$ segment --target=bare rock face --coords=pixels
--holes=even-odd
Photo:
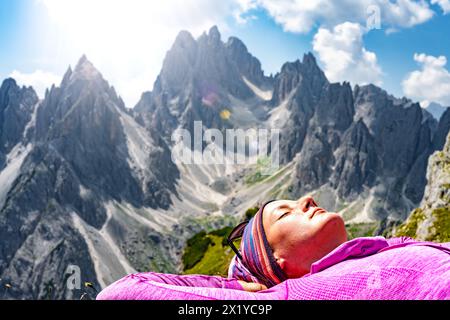
[[[126,109],[122,101],[86,57],[82,57],[73,72],[69,67],[60,87],[51,87],[38,108],[33,126],[33,135],[27,147],[31,149],[25,158],[0,210],[0,278],[13,285],[4,298],[62,299],[67,298],[79,299],[85,289],[68,290],[66,268],[71,265],[77,265],[82,273],[82,281],[89,282],[98,290],[104,281],[110,281],[125,273],[117,261],[107,266],[112,274],[105,272],[103,280],[97,272],[103,267],[95,266],[94,259],[101,259],[91,250],[107,250],[102,254],[104,259],[114,252],[113,246],[117,246],[116,255],[130,255],[127,251],[138,245],[152,243],[157,239],[163,246],[167,244],[160,232],[143,225],[134,231],[135,243],[129,239],[127,221],[110,211],[109,203],[123,203],[138,208],[169,208],[176,193],[175,184],[180,175],[172,161],[169,148],[156,131],[150,132],[136,122]],[[151,255],[147,254],[129,258],[135,269],[163,259],[160,253]],[[111,242],[103,229],[113,228],[125,230],[113,236]],[[14,100],[9,97],[9,102],[1,105],[14,106]],[[167,271],[173,271],[173,266],[164,266]],[[90,247],[93,241],[99,248]],[[121,243],[131,242],[124,248]],[[153,234],[153,239],[148,238],[148,234]],[[33,98],[28,105],[36,102]],[[165,259],[173,259],[168,254]],[[22,128],[28,123],[24,121]]]
[[[171,133],[178,127],[188,129],[192,135],[194,121],[202,121],[205,128],[213,128],[224,129],[234,127],[239,120],[234,118],[234,112],[229,120],[220,115],[225,110],[232,112],[237,101],[247,101],[255,99],[255,94],[245,82],[247,80],[258,86],[271,86],[272,78],[264,76],[260,62],[249,53],[245,45],[239,39],[231,37],[225,44],[222,39],[217,27],[212,27],[209,32],[202,35],[197,39],[193,38],[191,34],[185,31],[180,32],[173,45],[166,55],[161,72],[156,81],[152,92],[145,93],[135,108],[137,118],[146,123],[148,128],[156,128],[166,137],[170,138]],[[250,114],[258,111],[250,109]]]
[[[243,42],[239,39],[235,37],[230,37],[225,45],[225,46],[229,59],[236,64],[238,68],[240,73],[253,83],[258,86],[262,86],[268,83],[271,79],[266,78],[263,71],[262,72],[261,64],[258,59],[253,56],[249,53],[247,48]]]
[[[411,209],[421,201],[426,183],[426,169],[428,158],[432,152],[443,145],[443,136],[448,133],[450,124],[448,111],[443,114],[439,122],[417,104],[413,103],[407,99],[397,99],[374,85],[356,86],[353,91],[348,84],[330,84],[315,63],[314,57],[306,55],[302,62],[289,63],[284,65],[280,74],[275,75],[273,98],[270,105],[275,109],[281,106],[289,110],[289,116],[285,122],[281,132],[280,151],[282,164],[295,160],[295,171],[290,189],[290,196],[295,198],[327,186],[337,192],[331,196],[346,202],[354,201],[364,192],[372,190],[371,219],[382,220],[388,218],[402,221]]]
[[[332,186],[337,190],[339,196],[343,198],[354,198],[363,191],[363,186],[373,186],[376,179],[376,173],[380,164],[380,160],[376,152],[374,139],[370,134],[368,128],[360,118],[356,123],[352,124],[350,128],[344,133],[341,144],[336,153],[336,164],[333,171],[331,179]]]
[[[435,133],[433,137],[433,144],[432,146],[433,150],[442,150],[446,141],[447,135],[450,129],[450,107],[448,107],[442,115],[440,119]]]
[[[397,99],[389,95],[383,90],[372,85],[354,88],[356,118],[361,118],[365,123],[374,139],[376,153],[380,158],[380,165],[376,173],[379,186],[377,196],[387,201],[387,205],[376,208],[376,215],[380,218],[391,216],[399,220],[404,219],[404,212],[410,210],[411,203],[417,204],[422,198],[425,183],[426,161],[433,150],[430,141],[432,140],[435,123],[434,119],[426,119],[420,106],[405,99]]]
[[[280,73],[275,76],[274,83],[274,91],[272,101],[272,105],[277,105],[286,99],[293,90],[301,91],[301,93],[309,95],[311,99],[318,99],[324,86],[328,84],[328,80],[323,72],[318,66],[315,57],[310,53],[305,54],[302,61],[298,60],[286,63],[282,66]]]
[[[20,88],[16,83],[14,79],[5,79],[0,88],[0,170],[4,168],[6,155],[24,138],[25,129],[27,124],[31,119],[37,103],[38,102],[38,98],[33,88],[29,87],[24,87]]]
[[[315,112],[315,108],[322,98],[321,106],[325,107],[326,94],[330,98],[329,84],[324,74],[317,65],[314,57],[309,53],[304,56],[302,63],[298,60],[292,63],[285,63],[282,68],[280,73],[275,76],[274,83],[273,96],[271,102],[272,107],[276,107],[284,103],[289,111],[290,115],[283,128],[276,129],[282,129],[280,143],[280,162],[285,163],[292,161],[296,154],[302,150],[303,144],[312,118]],[[328,112],[322,108],[323,111]]]
[[[407,236],[422,240],[441,242],[450,242],[450,134],[449,134],[445,145],[442,151],[435,152],[429,159],[427,174],[428,183],[425,189],[424,196],[419,208],[414,210],[404,224],[399,227],[395,232],[397,236]]]
[[[296,169],[294,192],[302,194],[312,191],[324,184],[327,183],[333,171],[332,168],[335,162],[334,152],[340,146],[343,133],[352,124],[354,111],[352,92],[350,86],[346,83],[342,84],[332,84],[328,85],[323,89],[321,97],[313,108],[314,114],[309,121],[309,125],[304,144],[300,153]]]

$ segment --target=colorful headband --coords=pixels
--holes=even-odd
[[[263,224],[263,212],[265,205],[276,200],[272,200],[267,202],[260,208],[256,214],[250,221],[242,223],[235,227],[228,238],[228,243],[236,254],[232,260],[228,272],[228,277],[249,282],[253,282],[263,284],[269,288],[282,282],[287,279],[278,263],[277,263],[267,239]],[[232,241],[242,236],[239,251],[234,245]]]

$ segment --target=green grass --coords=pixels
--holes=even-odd
[[[378,222],[367,222],[369,223],[348,224],[346,226],[348,236],[348,240],[350,240],[361,237],[367,237],[374,236],[374,232],[375,232],[378,226]]]
[[[227,243],[227,238],[235,225],[240,222],[239,219],[228,217],[214,218],[208,217],[206,218],[185,219],[183,223],[194,225],[201,226],[204,231],[199,232],[187,241],[182,260],[184,274],[195,274],[217,275],[217,274],[226,275],[225,270],[235,253],[229,247]],[[220,229],[214,228],[216,225],[226,226]]]
[[[187,246],[184,253],[182,258],[183,264],[185,269],[190,269],[195,266],[198,262],[202,260],[209,246],[212,242],[211,238],[206,236],[206,232],[202,231],[203,232],[198,233],[193,237],[187,241]]]
[[[211,234],[209,234],[205,237],[211,241],[211,243],[208,247],[201,260],[192,267],[185,269],[184,274],[195,274],[212,275],[216,275],[226,277],[228,272],[228,267],[235,253],[227,246],[223,246],[223,237]]]
[[[192,238],[188,240],[188,245],[183,258],[183,274],[196,274],[227,276],[228,267],[234,255],[234,253],[228,245],[227,240],[228,236],[233,228],[231,227],[224,227],[224,228],[213,231],[209,233],[201,232],[197,234]]]
[[[428,230],[428,234],[425,240],[443,243],[441,242],[450,242],[450,206],[445,207],[437,208],[431,212],[431,216],[434,218],[431,225]],[[413,238],[417,238],[417,230],[419,226],[426,218],[426,217],[422,209],[418,208],[412,212],[410,216],[396,231],[395,236],[405,236]]]
[[[408,219],[401,225],[400,225],[395,234],[398,237],[404,236],[414,238],[416,237],[417,230],[419,226],[425,219],[426,218],[424,214],[422,209],[418,208],[413,211]]]
[[[433,210],[432,215],[435,219],[433,224],[430,228],[430,235],[426,240],[430,241],[443,242],[450,242],[450,206],[439,208]]]
[[[209,235],[214,236],[221,237],[222,239],[222,243],[221,243],[224,247],[228,245],[227,240],[228,236],[231,232],[233,229],[233,227],[224,227],[224,228],[213,231],[209,233]]]
[[[255,216],[259,209],[259,207],[252,207],[254,208],[249,208],[245,213],[244,217],[244,221],[250,220],[253,216]]]

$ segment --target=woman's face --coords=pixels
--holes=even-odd
[[[343,243],[347,241],[347,235],[343,219],[337,213],[327,212],[325,209],[319,208],[311,196],[301,197],[298,201],[283,200],[275,201],[270,203],[265,206],[263,214],[263,224],[268,241],[279,264],[288,278],[297,278],[309,273],[312,264],[326,255]]]

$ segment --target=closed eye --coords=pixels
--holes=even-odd
[[[285,217],[290,213],[291,213],[291,210],[288,210],[286,211],[282,214],[281,214],[277,220],[277,221],[280,220]]]

